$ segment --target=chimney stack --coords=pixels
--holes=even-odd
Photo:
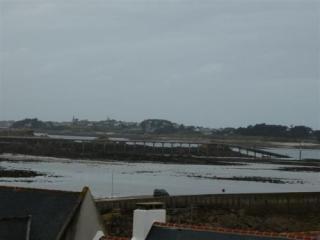
[[[133,228],[133,236],[131,240],[145,240],[154,222],[158,222],[165,223],[166,221],[166,210],[162,209],[156,209],[148,210],[138,209],[134,211]]]

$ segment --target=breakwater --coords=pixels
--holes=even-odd
[[[142,143],[137,141],[132,142],[116,141],[90,141],[65,139],[35,138],[21,137],[23,138],[7,137],[2,137],[0,140],[0,153],[13,153],[50,156],[77,158],[106,158],[124,160],[140,160],[145,159],[156,160],[160,157],[161,159],[178,160],[185,157],[198,156],[212,156],[235,157],[241,157],[241,154],[233,151],[227,146],[222,144],[199,144],[195,145],[190,143],[186,146],[181,143],[172,143],[168,146],[169,144],[152,142],[151,145],[146,142]]]
[[[247,158],[258,158],[256,155],[252,156],[252,152],[262,154],[261,158],[270,157],[285,157],[285,156],[264,151],[256,150],[238,146],[231,146],[219,143],[201,142],[193,142],[151,141],[132,140],[126,141],[96,140],[92,141],[68,139],[59,139],[40,137],[0,137],[0,153],[13,153],[35,155],[76,158],[94,158],[137,161],[142,160],[175,162],[198,163],[209,163],[214,157]],[[239,151],[233,151],[235,147]]]

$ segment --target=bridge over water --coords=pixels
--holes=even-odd
[[[213,147],[214,149],[219,150],[224,150],[229,149],[240,154],[245,156],[259,158],[257,157],[282,158],[289,158],[289,156],[271,152],[257,148],[240,145],[227,144],[221,143],[217,143],[212,141],[192,140],[194,141],[182,140],[154,140],[156,139],[150,140],[132,140],[121,139],[117,140],[111,140],[114,142],[119,144],[120,143],[133,146],[142,146],[146,147],[146,146],[154,148],[178,148],[183,149],[181,148],[188,149],[190,153],[192,148],[200,149],[202,147],[206,148],[205,155],[209,155],[209,149]]]

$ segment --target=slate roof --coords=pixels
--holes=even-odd
[[[26,216],[24,217],[4,218],[0,219],[0,239],[3,240],[29,240],[30,238],[30,234],[31,218],[30,216]]]
[[[146,239],[147,240],[205,240],[270,240],[320,240],[320,231],[300,232],[285,232],[281,233],[269,232],[263,232],[251,230],[232,229],[224,228],[217,228],[208,226],[190,225],[184,224],[162,223],[157,222],[153,224],[153,225]],[[131,238],[118,237],[114,236],[107,236],[100,239],[101,240],[130,240]]]
[[[232,233],[223,233],[208,231],[202,231],[189,229],[169,228],[158,226],[153,226],[146,240],[164,240],[162,239],[171,240],[282,240],[287,238],[273,237],[253,236],[243,235]]]
[[[217,228],[213,228],[202,226],[186,225],[182,225],[163,223],[155,223],[147,236],[146,240],[278,240],[291,239],[310,240],[314,240],[318,239],[314,233],[312,234],[303,233],[299,234],[295,233],[280,233],[264,232],[240,230],[233,229]]]
[[[14,218],[18,216],[31,216],[32,219],[30,233],[30,240],[56,240],[58,236],[61,236],[79,207],[88,188],[84,188],[82,192],[71,192],[51,190],[34,189],[11,187],[6,187],[0,186],[0,218]],[[0,234],[5,234],[6,233],[4,229],[0,228]],[[21,238],[12,238],[15,240],[21,240]]]

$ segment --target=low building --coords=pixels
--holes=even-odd
[[[11,187],[0,186],[0,240],[90,240],[97,239],[97,236],[102,236],[105,232],[101,218],[89,189],[86,187],[80,192],[72,192],[51,190]]]

